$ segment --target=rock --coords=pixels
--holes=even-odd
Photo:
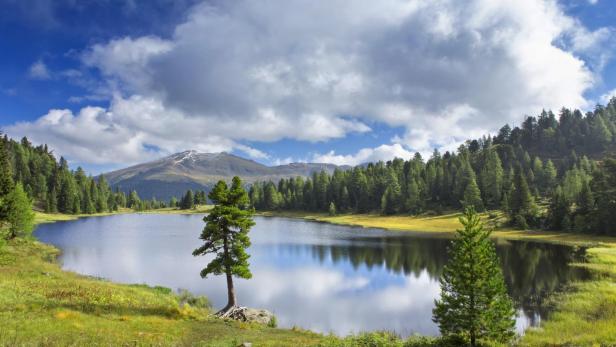
[[[273,319],[274,315],[274,314],[266,310],[262,309],[258,309],[246,308],[245,312],[245,316],[247,321],[255,322],[263,324],[269,324],[272,319]]]
[[[252,343],[246,342],[243,343],[237,346],[238,347],[252,347]]]
[[[262,324],[268,324],[274,319],[274,314],[266,310],[262,309],[258,309],[243,307],[235,307],[224,313],[219,315],[219,317],[224,318],[228,318],[240,321],[249,322],[254,322]]]

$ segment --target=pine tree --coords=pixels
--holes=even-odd
[[[250,246],[250,240],[247,233],[254,224],[252,218],[254,211],[247,209],[249,202],[248,195],[242,187],[240,178],[235,176],[229,189],[224,181],[219,181],[208,195],[214,206],[210,212],[204,219],[206,225],[201,234],[200,239],[204,241],[203,245],[193,252],[193,256],[212,254],[216,256],[200,273],[203,278],[211,274],[217,275],[226,274],[228,297],[228,305],[217,313],[222,316],[237,306],[233,282],[233,276],[247,279],[251,277],[248,260],[249,256],[246,252],[246,248]]]
[[[134,190],[130,192],[128,199],[126,203],[126,206],[129,208],[135,209],[139,209],[141,204],[141,200],[136,191]]]
[[[194,208],[194,195],[192,191],[193,190],[188,190],[182,199],[180,203],[180,208],[185,210]]]
[[[557,177],[557,172],[555,167],[552,161],[548,160],[544,168],[543,173],[543,181],[548,192],[555,188]]]
[[[173,208],[178,206],[178,201],[176,197],[174,196],[175,197],[171,197],[169,204],[170,205],[168,206]]]
[[[0,139],[0,199],[6,195],[13,190],[14,186],[12,169],[11,168],[11,163],[10,163],[7,150],[4,145],[4,141]]]
[[[329,215],[331,216],[335,216],[337,214],[336,209],[335,203],[334,202],[330,202],[328,210]]]
[[[594,197],[591,190],[590,186],[588,182],[584,182],[580,193],[577,200],[578,212],[582,214],[588,214],[593,210],[594,206]]]
[[[446,337],[458,337],[470,342],[471,346],[476,346],[478,339],[486,339],[506,343],[515,335],[515,313],[512,302],[507,293],[503,276],[493,243],[489,239],[490,232],[484,229],[479,217],[473,209],[466,209],[460,221],[465,228],[457,230],[456,238],[452,242],[449,252],[450,259],[444,269],[440,280],[441,286],[441,298],[435,302],[435,307],[433,311],[433,319],[439,326],[441,334]]]
[[[401,188],[396,177],[393,173],[390,173],[386,189],[382,197],[381,202],[381,210],[383,214],[388,215],[395,214],[401,206]]]
[[[408,189],[406,203],[406,208],[409,212],[414,213],[419,212],[421,205],[420,194],[418,185],[415,179],[411,179],[411,181],[408,186]]]
[[[570,202],[568,202],[563,193],[562,189],[559,185],[552,194],[548,211],[548,217],[547,217],[549,226],[551,229],[558,230],[564,229],[563,222],[566,216],[570,215]]]
[[[34,227],[34,214],[32,210],[32,203],[25,192],[21,183],[18,183],[10,193],[6,197],[6,205],[7,209],[6,220],[9,225],[9,233],[8,238],[14,238],[18,236],[25,236],[30,234]]]
[[[487,152],[486,160],[480,175],[482,187],[481,191],[485,197],[486,205],[490,208],[494,208],[498,206],[501,201],[504,172],[499,156],[494,149],[490,148]]]
[[[12,174],[11,165],[8,157],[8,153],[4,145],[4,140],[0,139],[0,222],[7,218],[8,210],[6,199],[9,193],[13,191],[14,185]]]
[[[536,208],[533,197],[528,186],[525,176],[523,173],[521,167],[516,170],[514,181],[514,188],[510,198],[510,206],[512,221],[524,230],[527,226],[529,219],[534,218]]]
[[[464,192],[464,198],[462,204],[464,208],[473,208],[482,212],[483,208],[483,203],[481,197],[481,192],[475,180],[471,179],[468,184]]]

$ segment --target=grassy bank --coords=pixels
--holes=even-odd
[[[258,215],[265,216],[272,216],[303,219],[342,225],[356,226],[368,228],[378,228],[395,231],[403,231],[421,233],[437,233],[445,235],[453,235],[456,229],[460,228],[459,218],[461,214],[457,212],[434,216],[427,215],[413,216],[398,215],[392,216],[385,216],[378,214],[343,214],[332,216],[325,213],[276,211],[278,212],[259,212]],[[589,247],[600,244],[616,244],[616,238],[601,236],[559,232],[525,230],[523,231],[501,226],[505,220],[502,212],[493,211],[479,214],[485,226],[493,229],[492,237],[513,240],[525,240],[557,243]]]
[[[515,239],[557,243],[588,247],[587,252],[588,256],[586,262],[571,265],[588,268],[593,275],[593,279],[589,281],[572,283],[566,292],[557,295],[551,299],[555,309],[547,321],[542,322],[541,327],[528,330],[518,343],[523,346],[616,346],[616,238],[610,237],[539,231],[523,231],[504,228],[496,228],[492,235],[496,238]],[[437,216],[385,216],[370,214],[330,216],[326,214],[291,212],[260,213],[265,216],[279,216],[305,219],[338,224],[403,231],[438,233],[446,234],[451,233],[460,226],[458,221],[459,213],[453,213]],[[488,227],[502,223],[502,215],[495,213],[483,213],[482,218]]]
[[[61,221],[75,220],[75,219],[87,217],[95,217],[134,213],[139,214],[205,214],[211,209],[211,205],[198,205],[194,209],[184,210],[176,208],[166,208],[142,211],[136,211],[132,209],[125,208],[121,208],[117,211],[111,212],[106,212],[90,214],[78,214],[72,215],[56,213],[47,213],[39,211],[35,211],[35,223],[37,224]]]
[[[32,239],[17,239],[7,242],[0,251],[0,346],[37,346],[41,345],[66,346],[174,345],[221,346],[236,346],[243,342],[252,342],[254,346],[298,346],[319,344],[325,338],[321,335],[300,330],[269,328],[261,325],[222,320],[211,317],[209,309],[197,307],[182,303],[180,298],[168,289],[160,287],[151,288],[144,285],[124,285],[80,275],[62,270],[54,260],[59,251],[55,248]],[[37,223],[76,219],[81,216],[36,213]]]

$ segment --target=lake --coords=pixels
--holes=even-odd
[[[354,332],[373,330],[390,330],[406,337],[414,333],[437,335],[438,329],[431,319],[435,299],[439,297],[439,277],[447,260],[448,239],[439,235],[387,231],[335,225],[302,220],[272,217],[255,217],[256,224],[250,233],[252,245],[248,250],[253,278],[249,280],[235,279],[238,302],[243,306],[268,309],[276,314],[280,328],[296,326],[324,333],[332,332],[343,335]],[[216,309],[226,305],[226,283],[223,275],[204,279],[199,277],[200,270],[207,264],[208,258],[192,256],[191,252],[202,243],[198,238],[204,224],[200,215],[127,214],[102,217],[92,217],[71,221],[40,225],[35,232],[36,237],[61,249],[60,261],[64,269],[125,283],[141,283],[166,286],[175,290],[182,288],[208,297]],[[567,246],[533,242],[496,240],[496,245],[509,291],[515,301],[518,311],[517,328],[520,333],[530,326],[539,324],[550,313],[543,300],[570,281],[585,278],[589,275],[581,269],[567,264],[583,258],[584,250]]]

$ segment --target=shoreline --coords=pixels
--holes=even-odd
[[[386,216],[375,214],[343,214],[331,216],[325,213],[264,211],[255,213],[257,216],[268,217],[279,217],[297,219],[356,227],[381,229],[390,231],[407,232],[418,234],[453,236],[459,226],[458,217],[462,214],[458,212],[434,216],[402,216],[398,215]],[[513,240],[519,240],[554,243],[575,246],[582,246],[590,248],[604,244],[616,247],[616,237],[549,231],[518,230],[510,228],[497,228],[492,231],[491,237],[496,239]],[[484,212],[481,217],[486,226],[490,225],[488,213]]]
[[[570,283],[571,288],[565,292],[557,294],[553,301],[556,306],[552,315],[537,328],[529,328],[520,339],[519,345],[528,346],[571,343],[575,345],[589,346],[598,343],[616,343],[616,313],[609,309],[605,315],[600,313],[607,307],[616,307],[616,238],[600,236],[538,231],[524,231],[505,229],[496,229],[491,236],[497,239],[545,242],[587,247],[587,261],[582,263],[574,263],[570,265],[588,268],[592,275],[592,280]],[[446,237],[451,236],[458,224],[458,212],[437,216],[385,216],[370,214],[347,214],[335,216],[324,214],[300,212],[258,212],[255,216],[292,218],[341,225],[415,233],[419,235],[436,235]],[[207,208],[194,210],[181,210],[173,209],[145,211],[141,212],[127,211],[89,215],[42,214],[37,212],[36,224],[72,220],[87,217],[96,217],[120,214],[198,214],[207,212]],[[315,334],[324,338],[322,335],[301,330],[305,334]],[[598,319],[585,318],[594,315],[600,315]],[[278,329],[289,332],[293,329]],[[484,213],[484,218],[488,219],[488,213]]]

